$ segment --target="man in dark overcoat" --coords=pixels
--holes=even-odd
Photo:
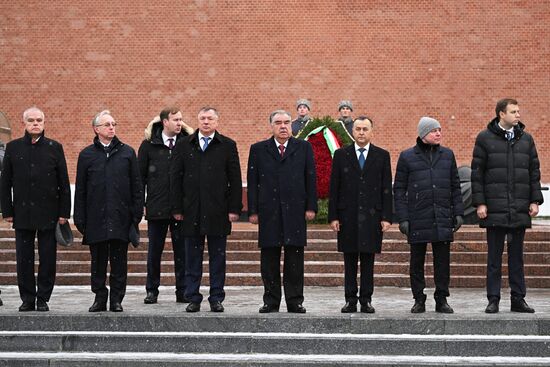
[[[123,312],[122,303],[125,294],[127,279],[127,257],[130,229],[137,229],[143,213],[143,190],[135,151],[129,146],[120,141],[115,134],[116,123],[109,110],[104,110],[96,115],[92,122],[92,126],[96,135],[92,144],[82,150],[78,156],[75,194],[74,221],[77,228],[83,235],[83,244],[88,245],[91,253],[91,288],[96,297],[89,311],[94,312],[105,311],[108,298],[110,302],[110,312]],[[110,295],[106,285],[107,265],[110,260]]]
[[[203,297],[200,291],[205,236],[208,244],[210,287],[209,300],[211,312],[224,312],[222,303],[225,299],[226,251],[227,235],[231,233],[231,223],[238,220],[242,209],[242,183],[240,165],[237,147],[235,141],[221,134],[216,130],[219,122],[219,112],[213,107],[203,107],[198,114],[198,129],[190,136],[180,140],[175,147],[171,178],[172,212],[176,220],[182,221],[182,232],[185,238],[186,260],[185,296],[190,302],[186,309],[187,312],[199,312]]]
[[[523,244],[526,228],[531,228],[531,218],[536,216],[543,201],[540,180],[540,165],[533,137],[525,131],[525,126],[520,120],[520,114],[517,100],[507,98],[496,102],[496,116],[477,137],[473,151],[472,170],[472,203],[477,209],[477,214],[480,219],[480,227],[487,228],[488,255],[487,260],[487,297],[489,302],[485,313],[498,313],[501,289],[501,277],[502,257],[505,240],[507,237],[508,275],[511,292],[511,312],[535,313],[534,309],[525,302],[526,290],[523,257]]]
[[[56,247],[55,230],[57,223],[64,224],[70,216],[71,202],[70,187],[63,147],[57,141],[47,138],[44,133],[45,117],[43,112],[34,106],[23,112],[24,137],[10,141],[7,145],[3,165],[0,196],[3,217],[7,222],[12,223],[15,230],[17,273],[19,291],[22,303],[18,311],[33,311],[35,307],[39,311],[49,311],[47,303],[53,290],[56,272]],[[34,261],[35,257],[34,244],[36,236],[38,240],[39,265],[37,279],[34,273]]]
[[[185,303],[185,244],[180,229],[181,223],[175,220],[171,214],[170,187],[170,167],[173,160],[172,151],[178,141],[191,134],[194,130],[183,122],[182,113],[178,107],[170,107],[162,110],[159,117],[150,122],[145,132],[145,138],[138,151],[138,162],[145,194],[145,215],[148,227],[148,245],[146,295],[143,303],[148,304],[157,303],[160,282],[161,268],[161,260],[168,229],[170,228],[173,253],[176,291],[176,302]]]
[[[440,122],[430,117],[422,117],[419,122],[416,145],[402,152],[398,160],[394,185],[395,210],[400,231],[407,236],[410,247],[410,276],[411,288],[415,302],[411,309],[412,313],[424,313],[426,297],[424,293],[425,284],[424,267],[427,243],[432,243],[435,288],[436,313],[454,313],[447,301],[449,294],[450,270],[450,244],[454,238],[454,232],[458,230],[463,222],[463,204],[457,167],[454,153],[450,149],[440,145],[442,137]]]
[[[291,137],[291,115],[283,110],[277,110],[270,114],[269,120],[273,135],[271,138],[252,145],[250,149],[247,178],[249,222],[259,225],[259,237],[258,242],[261,252],[261,271],[264,288],[263,305],[258,312],[262,313],[277,312],[282,298],[281,289],[280,266],[281,247],[284,247],[284,288],[287,311],[295,313],[305,313],[307,309],[303,308],[304,264],[304,249],[307,241],[306,220],[314,219],[317,209],[316,178],[313,150],[309,142]]]
[[[354,122],[352,131],[355,143],[336,151],[333,158],[330,185],[329,209],[328,218],[331,228],[338,233],[338,250],[344,254],[345,277],[345,304],[341,312],[348,313],[357,311],[357,300],[361,305],[361,312],[374,313],[375,310],[371,303],[374,282],[373,278],[375,254],[381,252],[383,232],[387,231],[391,225],[393,210],[391,165],[389,152],[370,143],[373,137],[373,123],[368,117],[360,116]],[[360,294],[358,299],[357,274],[359,259],[361,268],[361,281]]]

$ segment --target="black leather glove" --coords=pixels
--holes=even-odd
[[[463,218],[462,216],[456,216],[455,219],[454,227],[453,231],[455,232],[459,230],[463,224],[464,223]]]
[[[404,221],[399,223],[399,229],[401,233],[408,236],[409,232],[409,221]]]

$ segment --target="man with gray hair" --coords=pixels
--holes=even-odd
[[[3,217],[7,222],[12,223],[15,230],[18,286],[22,304],[18,311],[49,310],[48,303],[54,286],[56,270],[56,245],[55,232],[56,224],[65,224],[70,216],[71,198],[66,162],[62,145],[56,141],[48,138],[44,135],[45,117],[43,111],[36,107],[31,107],[23,112],[24,136],[7,144],[2,173],[0,197]],[[35,237],[38,238],[39,267],[37,280],[35,279],[34,268],[35,253],[34,248]]]
[[[88,245],[91,253],[91,287],[96,299],[88,312],[106,311],[107,300],[110,296],[110,312],[123,312],[122,301],[125,295],[127,279],[127,255],[131,232],[136,231],[143,212],[143,199],[141,178],[134,149],[120,141],[115,134],[117,124],[110,112],[106,109],[97,114],[91,122],[95,135],[93,143],[81,151],[78,157],[74,209],[74,223],[83,236],[83,244]],[[110,295],[106,285],[107,265],[110,259]]]
[[[298,115],[297,119],[293,121],[291,126],[292,128],[292,136],[296,136],[312,119],[310,115],[311,109],[311,102],[306,99],[299,99],[296,103],[296,108]]]
[[[249,221],[254,224],[259,224],[259,235],[258,244],[261,250],[261,271],[264,287],[263,306],[259,309],[260,313],[278,312],[282,296],[281,291],[280,260],[282,246],[284,249],[284,288],[287,311],[294,313],[305,313],[307,309],[303,308],[304,264],[304,250],[307,240],[306,221],[314,219],[317,209],[316,175],[313,151],[309,142],[291,137],[291,115],[283,110],[277,110],[270,114],[269,122],[273,136],[267,140],[251,145],[248,164],[248,205]]]

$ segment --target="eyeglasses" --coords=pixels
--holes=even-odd
[[[106,128],[113,126],[111,127],[116,127],[117,125],[117,123],[115,122],[107,122],[109,123],[105,123],[97,125],[97,127],[108,127]]]

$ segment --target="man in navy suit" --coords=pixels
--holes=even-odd
[[[369,118],[361,116],[354,121],[352,131],[355,143],[336,151],[333,158],[330,186],[329,211],[328,218],[332,229],[338,233],[338,250],[344,254],[345,277],[345,306],[341,309],[342,313],[357,312],[357,300],[361,305],[361,312],[374,313],[376,309],[370,304],[373,291],[373,275],[375,254],[381,252],[382,234],[390,228],[392,217],[392,181],[390,157],[388,152],[370,143],[373,136],[373,123]],[[358,298],[357,275],[359,259],[361,268],[361,286]]]
[[[261,250],[261,271],[264,288],[263,305],[258,312],[263,313],[278,312],[282,295],[281,290],[280,263],[281,249],[284,246],[284,282],[285,298],[288,312],[305,313],[307,309],[303,308],[304,265],[304,248],[306,244],[306,220],[314,219],[317,209],[316,178],[313,151],[309,142],[291,137],[291,115],[283,110],[275,110],[270,116],[269,120],[273,136],[267,140],[251,145],[248,164],[248,205],[249,221],[254,224],[259,224],[259,246]]]

